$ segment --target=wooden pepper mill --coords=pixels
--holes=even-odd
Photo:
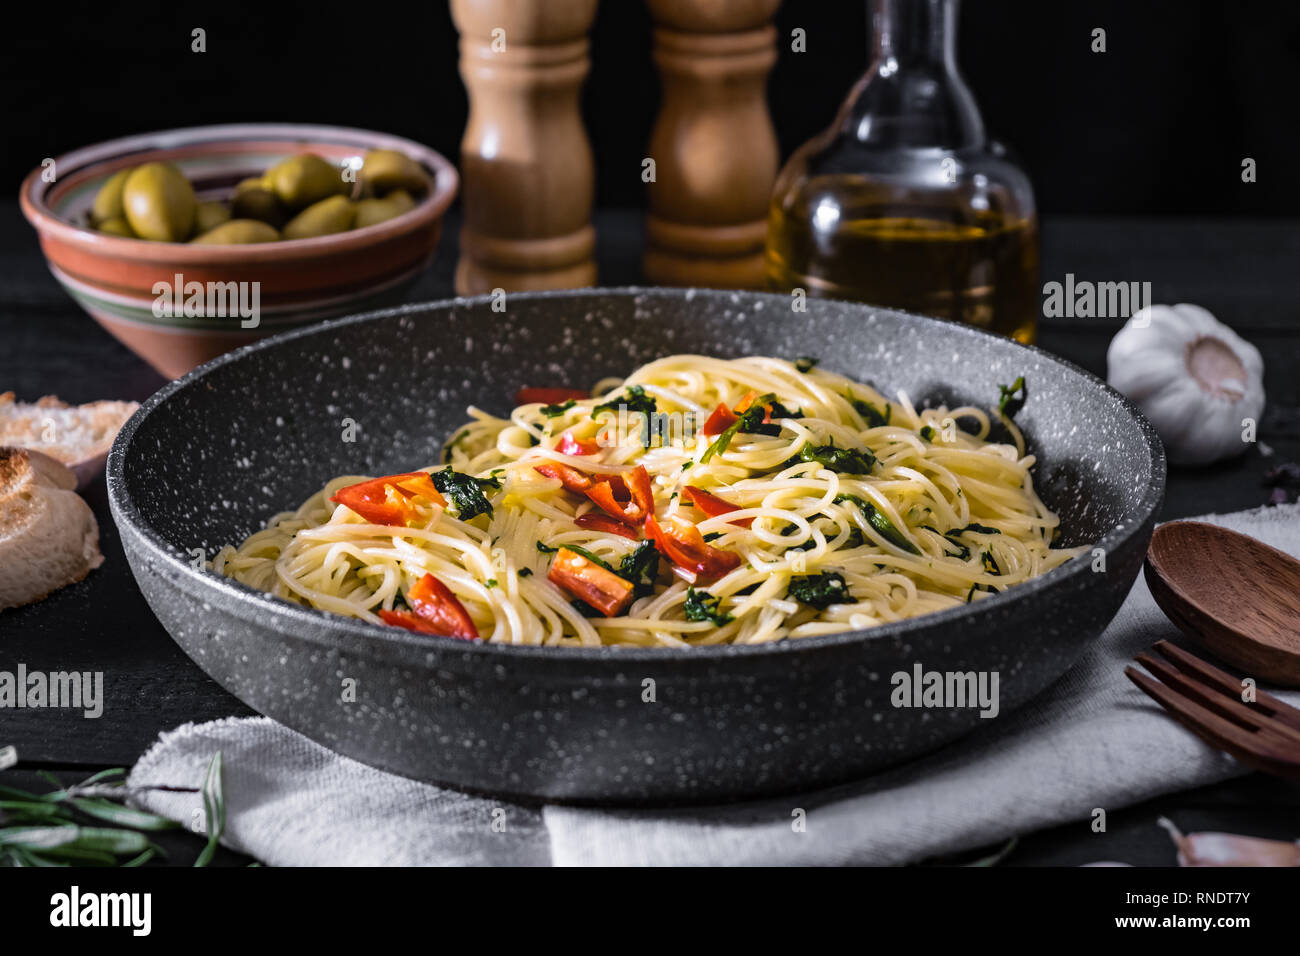
[[[653,59],[661,74],[663,104],[651,136],[649,157],[655,161],[655,181],[648,185],[647,242],[643,265],[646,278],[655,284],[748,288],[764,286],[763,257],[769,199],[779,167],[779,150],[766,99],[766,77],[776,60],[775,30],[770,22],[781,0],[647,0],[655,24]]]
[[[591,224],[594,179],[592,151],[580,116],[579,91],[590,66],[587,35],[595,15],[598,0],[451,0],[451,13],[460,33],[460,71],[469,94],[470,112],[461,148],[464,219],[454,286],[460,295],[480,294],[497,288],[516,290],[581,287],[595,284],[594,230]]]

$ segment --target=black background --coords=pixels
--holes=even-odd
[[[967,0],[960,11],[959,62],[981,105],[989,131],[1012,146],[1026,162],[1046,214],[1175,214],[1282,216],[1300,214],[1294,163],[1300,155],[1300,5],[1282,0]],[[334,123],[404,134],[456,159],[467,106],[457,69],[456,35],[444,0],[412,4],[378,4],[350,1],[289,4],[195,4],[149,7],[101,3],[8,7],[0,79],[9,114],[3,140],[3,172],[12,189],[44,157],[128,133],[218,122],[279,121]],[[603,0],[593,32],[593,70],[584,92],[585,115],[597,158],[599,204],[609,207],[642,205],[641,163],[659,98],[649,56],[650,20],[641,0]],[[780,57],[769,84],[769,101],[785,155],[829,123],[845,93],[867,64],[866,0],[786,0],[777,20]],[[1248,155],[1258,162],[1258,182],[1241,183],[1241,160]],[[807,32],[807,53],[790,52],[790,32],[799,26]],[[1090,52],[1092,28],[1107,29],[1107,53]],[[190,52],[190,30],[207,30],[207,53]],[[15,22],[20,8],[32,21]]]

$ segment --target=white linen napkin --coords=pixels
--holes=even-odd
[[[1248,769],[1203,743],[1172,720],[1123,676],[1123,665],[1161,637],[1186,643],[1158,609],[1141,575],[1116,618],[1076,667],[1031,703],[924,759],[851,785],[799,796],[717,807],[632,811],[548,806],[536,808],[467,795],[394,776],[341,757],[267,718],[229,719],[183,726],[163,735],[130,772],[129,785],[199,785],[213,753],[223,753],[227,845],[272,865],[536,865],[899,864],[1003,841],[1012,836],[1072,820],[1089,827],[1096,808],[1110,811],[1162,794],[1243,775]],[[1205,518],[1300,557],[1299,503]],[[199,795],[145,791],[136,805],[189,825],[203,818]],[[1300,692],[1276,695],[1300,706]]]

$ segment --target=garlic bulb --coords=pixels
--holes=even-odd
[[[1185,304],[1155,305],[1138,310],[1112,340],[1107,353],[1108,383],[1137,404],[1160,434],[1172,464],[1201,465],[1242,453],[1253,438],[1264,405],[1263,364],[1258,350],[1200,306]]]

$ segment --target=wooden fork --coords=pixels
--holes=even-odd
[[[1278,776],[1300,779],[1300,711],[1262,691],[1256,690],[1253,704],[1241,701],[1242,685],[1240,680],[1162,639],[1152,647],[1165,661],[1147,653],[1140,654],[1134,659],[1158,680],[1130,665],[1124,672],[1142,691],[1155,700],[1179,722],[1216,748],[1225,751],[1252,768]]]

